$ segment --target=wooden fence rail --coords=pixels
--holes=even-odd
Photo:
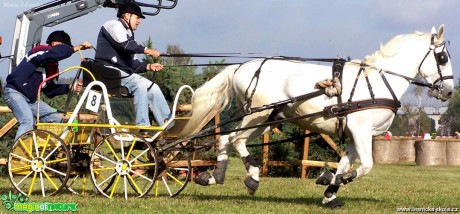
[[[10,121],[5,124],[0,130],[0,138],[4,136],[17,122],[16,118],[14,116]],[[0,113],[12,113],[11,109],[5,106],[0,106]]]
[[[301,156],[301,160],[293,161],[269,161],[269,145],[263,145],[263,157],[262,176],[264,177],[268,176],[268,170],[270,166],[278,167],[281,166],[288,167],[290,166],[294,169],[292,174],[294,178],[296,175],[297,167],[300,166],[300,178],[305,179],[307,176],[307,171],[308,167],[322,167],[329,166],[333,168],[337,168],[338,163],[334,162],[317,161],[313,160],[308,160],[308,156],[310,140],[310,137],[305,137],[303,145],[303,152]],[[324,134],[319,134],[333,150],[336,151],[339,156],[343,156],[343,152],[340,151],[335,143],[329,136]],[[266,143],[270,141],[268,132],[263,135],[263,142]],[[311,132],[306,129],[305,134],[309,134]]]

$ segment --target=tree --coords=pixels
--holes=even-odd
[[[208,81],[216,75],[222,70],[224,66],[218,64],[223,64],[225,63],[225,59],[223,59],[219,61],[209,61],[209,65],[203,68],[201,76],[201,81],[205,82]],[[216,64],[217,65],[214,65],[212,64]]]
[[[172,103],[176,94],[178,89],[183,85],[188,85],[195,89],[197,88],[214,76],[224,67],[222,66],[213,66],[212,64],[224,63],[225,60],[210,62],[211,66],[206,66],[201,74],[197,74],[197,70],[196,66],[193,66],[193,60],[189,57],[169,57],[165,56],[160,56],[158,60],[154,60],[150,57],[145,56],[143,59],[150,63],[158,62],[164,65],[164,70],[159,72],[147,72],[144,76],[149,79],[153,80],[153,82],[159,86],[163,92],[167,101]],[[185,52],[177,45],[168,45],[166,49],[166,54],[184,54]],[[179,101],[189,103],[190,94],[185,94],[181,96]],[[153,43],[150,37],[144,44],[147,48],[153,48]]]
[[[419,98],[418,109],[418,122],[420,122],[416,125],[418,125],[417,130],[417,135],[419,135],[421,134],[420,131],[421,126],[420,121],[421,121],[420,116],[421,118],[421,114],[420,114],[422,110],[421,103],[421,96],[423,92],[423,87],[416,85],[413,91],[413,94],[417,96]]]
[[[189,65],[193,62],[190,57],[173,57],[169,58],[160,56],[155,62],[151,57],[144,56],[144,60],[150,63],[157,62],[163,64],[165,68],[159,72],[148,72],[143,76],[149,79],[160,87],[165,97],[168,102],[172,103],[176,94],[178,89],[183,85],[188,85],[195,89],[200,83],[195,75],[196,68],[191,66],[183,66],[185,65]],[[175,45],[168,45],[166,54],[180,54],[185,53],[179,46]],[[144,44],[146,47],[151,48],[153,47],[153,43],[150,37]],[[181,101],[187,102],[187,97],[190,97],[190,95],[184,95],[181,97]]]
[[[447,130],[449,135],[453,133],[451,132],[460,131],[460,118],[457,117],[457,115],[460,115],[460,88],[458,83],[456,87],[455,86],[455,91],[452,98],[448,101],[448,107],[445,113],[442,114],[439,122],[443,127],[443,129]],[[460,79],[459,82],[460,84]]]
[[[427,114],[423,110],[419,110],[408,104],[403,104],[401,109],[404,113],[400,115],[395,115],[393,122],[389,129],[392,134],[396,136],[419,135],[426,132],[433,132],[434,126],[431,118],[429,118]]]
[[[181,66],[190,65],[194,62],[193,61],[190,57],[183,56],[185,57],[173,57],[163,58],[163,63],[170,66]],[[169,54],[184,54],[184,51],[177,45],[167,45],[167,48],[166,53]]]

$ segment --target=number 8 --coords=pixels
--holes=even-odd
[[[96,105],[96,99],[97,99],[96,95],[93,95],[91,102],[91,105],[94,106]]]

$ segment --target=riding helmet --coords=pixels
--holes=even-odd
[[[71,41],[71,39],[69,35],[65,32],[61,30],[57,31],[55,31],[50,34],[45,42],[49,45],[54,41],[63,42],[61,43],[66,44],[72,46]]]
[[[126,4],[122,6],[118,9],[117,16],[119,19],[124,13],[128,13],[135,14],[141,18],[144,19],[145,17],[142,13],[142,11],[139,5],[133,2]]]

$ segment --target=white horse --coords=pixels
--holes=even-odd
[[[291,118],[306,115],[313,116],[289,121],[303,128],[315,132],[338,136],[338,125],[343,115],[343,131],[353,142],[349,144],[335,174],[328,172],[324,173],[317,179],[317,184],[328,185],[324,195],[323,203],[334,208],[342,205],[335,197],[339,187],[369,173],[373,167],[372,150],[372,136],[380,134],[388,130],[399,106],[399,100],[418,74],[424,79],[423,85],[430,87],[430,95],[444,101],[451,98],[454,87],[451,62],[443,36],[445,27],[441,25],[437,32],[434,26],[431,33],[416,32],[411,34],[396,36],[363,61],[354,60],[344,63],[340,94],[340,85],[328,87],[339,92],[342,101],[351,105],[338,105],[338,98],[332,94],[324,94],[307,99],[285,104],[276,109],[270,108],[245,116],[236,129],[264,124],[275,119]],[[311,64],[300,61],[279,59],[274,58],[249,61],[239,66],[235,65],[227,67],[217,75],[198,89],[193,97],[193,112],[190,120],[179,135],[186,136],[199,131],[216,114],[225,109],[231,102],[233,95],[240,106],[251,104],[250,107],[257,107],[278,102],[316,91],[315,83],[332,78],[331,66]],[[218,160],[214,173],[205,172],[196,177],[196,182],[203,185],[223,184],[227,162],[227,144],[232,143],[242,158],[248,172],[245,181],[249,194],[254,194],[259,185],[259,167],[246,149],[246,142],[272,129],[279,124],[272,124],[264,126],[233,132],[220,138]],[[358,157],[362,164],[355,170],[350,171],[350,167]],[[333,114],[333,111],[346,110],[341,114]],[[350,106],[358,108],[353,111],[346,111]]]

